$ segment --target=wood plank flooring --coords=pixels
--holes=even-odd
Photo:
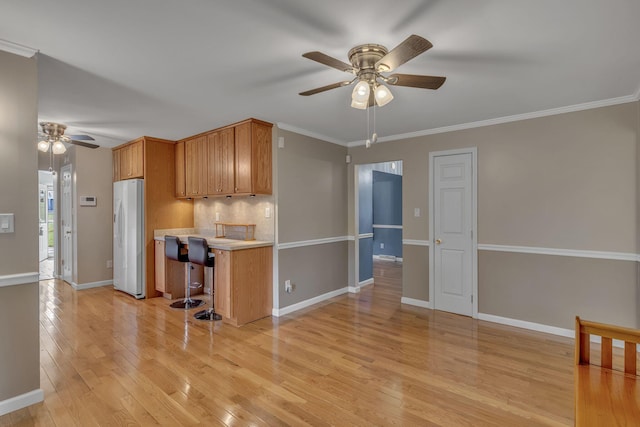
[[[390,261],[375,261],[375,284],[365,288],[358,294],[346,294],[287,316],[264,319],[239,328],[193,320],[194,310],[187,312],[172,310],[163,298],[137,301],[108,287],[74,291],[61,281],[41,281],[41,386],[45,392],[45,402],[0,417],[0,426],[192,425],[253,426],[360,426],[383,425],[424,426],[497,426],[573,425],[573,344],[571,340],[400,304],[400,265]]]

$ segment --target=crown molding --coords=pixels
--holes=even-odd
[[[38,50],[22,45],[11,42],[6,40],[0,39],[0,50],[1,50],[18,55],[28,58],[32,58],[35,54],[39,52]]]
[[[632,102],[640,100],[640,88],[635,94],[626,96],[584,103],[534,112],[520,114],[479,121],[460,124],[395,135],[385,136],[378,139],[379,143],[437,134],[488,126],[555,115],[592,109],[616,105]],[[355,147],[364,145],[366,141],[360,140],[347,143],[347,147]]]
[[[348,145],[346,142],[304,129],[280,122],[277,122],[277,127],[280,129],[293,132],[299,134],[328,142],[347,147]]]

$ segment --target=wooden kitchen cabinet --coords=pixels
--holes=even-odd
[[[184,140],[185,146],[185,185],[187,197],[196,198],[207,196],[208,157],[207,142],[207,135],[201,135]]]
[[[239,326],[271,315],[272,303],[272,247],[261,247],[230,251],[215,249],[215,261],[214,276],[215,290],[214,299],[216,312],[222,315],[224,321],[235,326]]]
[[[234,193],[234,182],[235,184],[234,166],[235,128],[227,128],[219,131],[212,132],[208,134],[208,144],[209,154],[208,165],[209,171],[208,176],[207,193],[210,195],[224,195]]]
[[[144,174],[144,142],[141,138],[126,145],[119,149],[119,157],[120,169],[119,173],[120,179],[126,179],[143,178]]]
[[[182,141],[175,144],[175,173],[176,195],[177,198],[186,198],[186,181],[185,170],[186,166],[185,151],[185,142]]]
[[[120,167],[120,158],[121,150],[113,150],[112,153],[113,159],[112,163],[113,171],[113,180],[114,182],[119,181],[123,178],[121,178]]]
[[[183,197],[181,189],[177,188],[176,197],[195,198],[209,196],[272,194],[272,124],[254,119],[249,119],[238,123],[189,137],[179,142],[185,144],[184,153],[185,161],[183,170],[181,164],[175,164],[176,185],[180,185],[184,176],[185,193]],[[177,152],[182,148],[176,148]]]
[[[235,125],[235,193],[248,194],[272,194],[272,124],[251,119]]]

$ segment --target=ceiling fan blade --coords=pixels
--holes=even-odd
[[[96,140],[92,137],[88,135],[68,135],[70,139],[76,140],[79,141],[93,141]]]
[[[99,147],[99,145],[94,144],[83,141],[76,140],[74,139],[69,139],[71,140],[65,142],[69,142],[68,143],[84,147],[94,149]]]
[[[299,93],[299,95],[306,96],[308,96],[319,93],[329,90],[341,87],[346,86],[352,83],[352,81],[342,81],[344,82],[340,82],[321,87]]]
[[[377,71],[382,72],[391,71],[429,49],[433,46],[429,41],[417,35],[411,35],[405,40],[376,62],[375,67]]]
[[[352,66],[332,57],[318,51],[314,51],[312,52],[308,52],[302,55],[304,57],[320,63],[327,66],[343,71],[348,72],[355,73],[353,66]]]
[[[394,74],[388,77],[390,85],[429,89],[437,89],[442,86],[446,79],[446,77],[429,76],[421,75],[399,74]]]

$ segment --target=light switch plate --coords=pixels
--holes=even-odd
[[[420,213],[420,208],[414,208],[414,217],[420,217],[421,211]]]
[[[270,207],[266,207],[265,210],[265,218],[270,218],[271,216],[271,209]]]
[[[0,233],[13,233],[14,231],[14,214],[12,213],[3,213],[5,214],[0,214]]]

